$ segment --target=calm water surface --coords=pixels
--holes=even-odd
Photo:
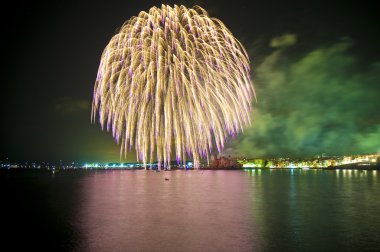
[[[380,171],[261,170],[245,171],[174,171],[157,173],[152,171],[66,171],[53,174],[48,172],[11,170],[0,172],[2,233],[0,246],[10,251],[23,248],[75,251],[346,251],[380,250]]]

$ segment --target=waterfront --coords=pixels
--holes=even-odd
[[[0,186],[3,196],[1,200],[2,228],[6,233],[1,238],[3,246],[9,246],[15,250],[22,247],[54,250],[81,251],[300,251],[351,251],[376,250],[380,241],[379,191],[380,187],[380,171],[337,170],[264,169],[229,171],[173,171],[159,172],[140,170],[111,170],[91,171],[80,170],[60,171],[53,174],[47,171],[13,169],[0,172]]]

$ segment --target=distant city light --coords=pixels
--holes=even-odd
[[[297,159],[285,158],[271,158],[267,159],[263,158],[252,158],[252,159],[233,157],[222,157],[216,158],[215,155],[210,163],[204,162],[201,167],[201,169],[241,169],[245,170],[266,168],[275,169],[287,168],[290,169],[301,169],[305,170],[314,169],[335,168],[352,170],[356,168],[363,169],[380,169],[380,154],[364,154],[362,155],[338,156],[334,157],[320,156],[312,158]],[[5,162],[0,160],[0,168],[12,169],[17,168],[46,169],[58,170],[61,169],[76,169],[80,168],[87,169],[144,169],[145,167],[143,163],[98,163],[86,162],[82,165],[74,162],[67,166],[60,161],[59,165],[52,163],[43,162],[39,163],[33,162],[13,162],[6,160]],[[171,167],[175,169],[194,169],[194,161],[188,161],[184,164],[176,161],[171,161]],[[148,163],[146,168],[155,170],[158,169],[159,163],[155,162],[153,163]]]

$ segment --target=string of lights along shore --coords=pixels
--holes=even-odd
[[[170,160],[176,156],[177,164],[184,164],[187,158],[192,159],[195,168],[199,167],[201,158],[209,159],[214,147],[220,152],[228,138],[237,134],[249,125],[253,99],[255,95],[250,76],[250,64],[248,55],[243,46],[220,20],[210,17],[204,9],[198,6],[193,7],[161,5],[161,8],[153,7],[147,12],[143,11],[123,24],[119,31],[111,39],[102,54],[94,89],[92,112],[92,123],[98,115],[102,129],[106,128],[120,145],[120,154],[124,155],[133,148],[136,148],[137,160],[145,164],[152,163],[156,158],[160,169],[170,167]]]

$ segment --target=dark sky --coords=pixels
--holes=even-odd
[[[1,85],[1,142],[0,159],[40,161],[119,161],[118,147],[109,133],[102,132],[99,123],[91,124],[90,116],[93,87],[101,54],[111,37],[124,22],[141,11],[162,4],[183,4],[189,7],[197,4],[206,9],[212,17],[220,19],[245,46],[250,55],[252,63],[252,76],[258,99],[254,109],[252,127],[247,129],[227,146],[225,153],[252,157],[263,156],[302,156],[322,154],[368,153],[380,151],[380,88],[380,32],[379,3],[360,1],[231,1],[227,2],[217,1],[124,1],[48,1],[44,2],[18,1],[3,11],[9,15],[2,15],[3,33],[4,76]],[[131,154],[126,160],[135,160]]]

